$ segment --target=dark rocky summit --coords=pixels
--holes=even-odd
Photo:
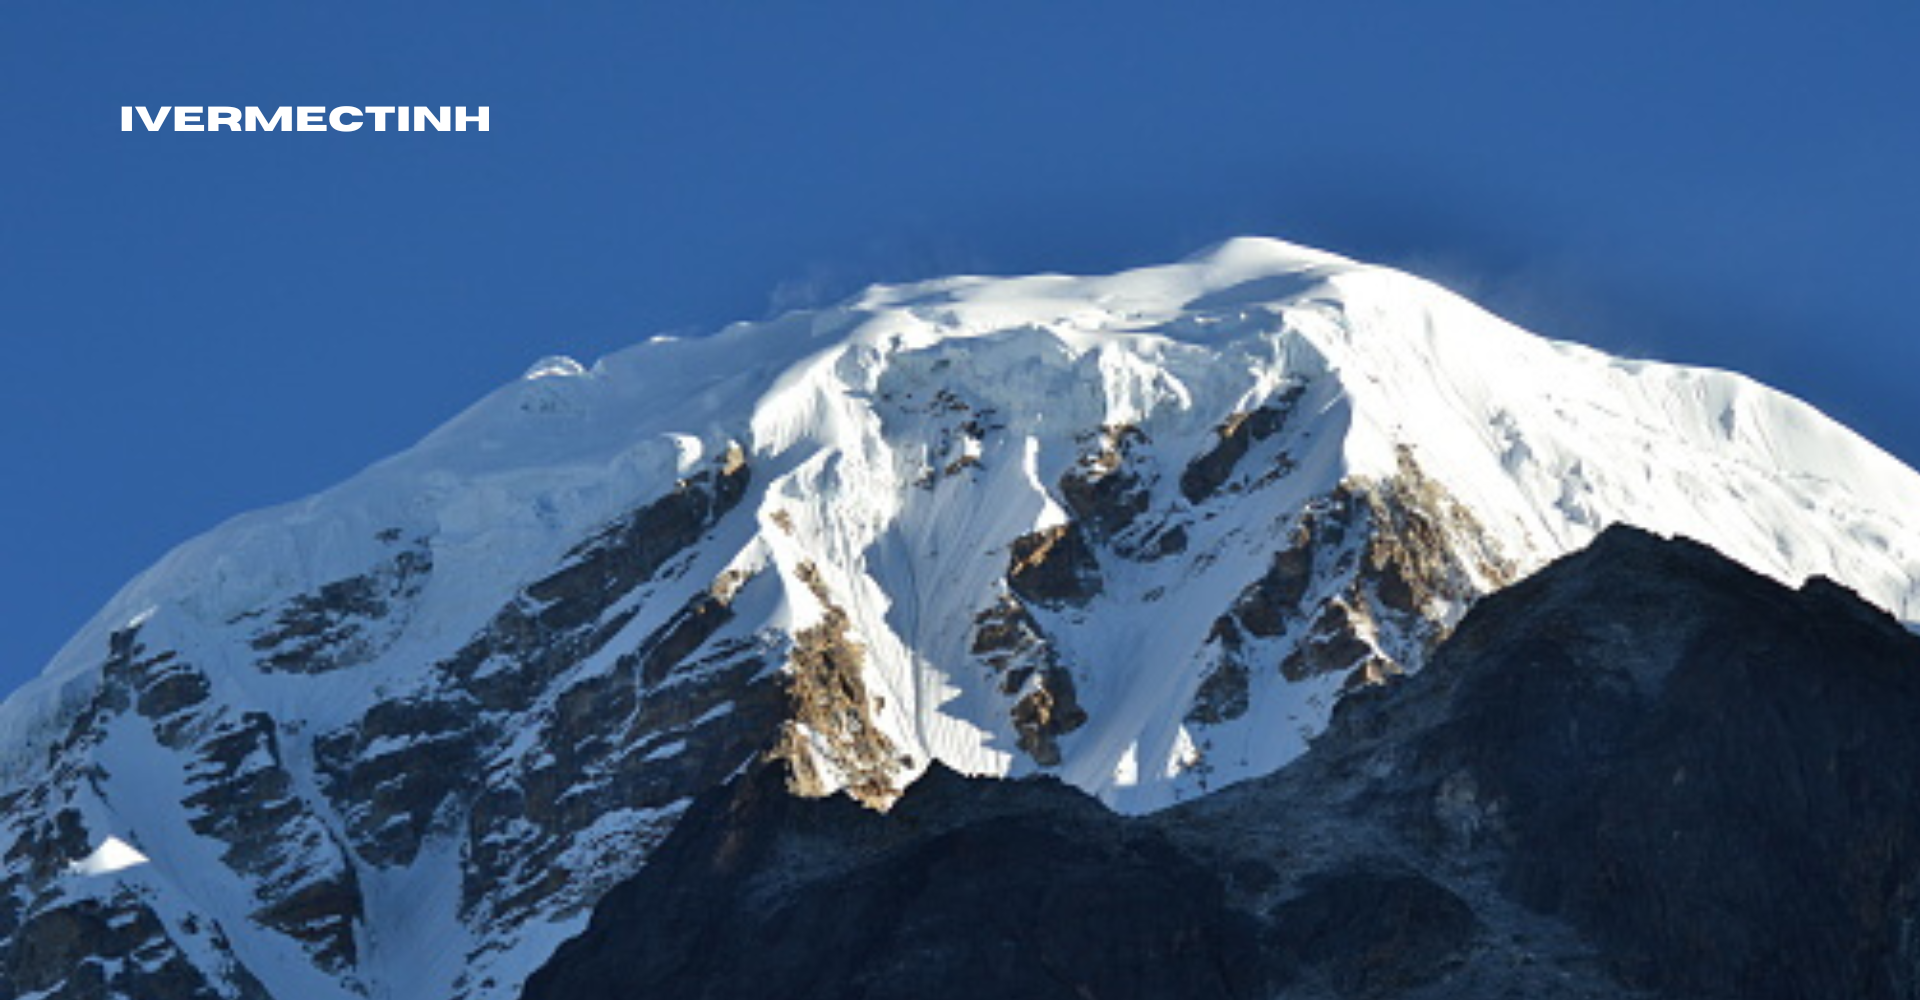
[[[887,815],[865,809],[846,798],[804,799],[790,795],[782,763],[758,768],[699,802],[637,877],[616,888],[596,910],[590,929],[534,978],[528,996],[583,999],[631,996],[740,997],[945,996],[944,990],[982,987],[999,997],[1159,995],[1203,998],[1246,996],[1257,955],[1254,921],[1225,905],[1223,882],[1173,848],[1161,833],[1117,818],[1080,792],[1049,779],[1018,783],[962,778],[937,763]]]
[[[971,781],[936,766],[883,815],[844,798],[796,800],[780,764],[752,769],[698,801],[642,871],[603,899],[589,926],[528,983],[528,998],[939,997],[1920,997],[1920,660],[1920,639],[1834,584],[1817,580],[1796,591],[1750,573],[1701,546],[1616,527],[1585,550],[1480,603],[1421,672],[1347,697],[1310,753],[1282,771],[1150,817],[1122,818],[1056,781]]]

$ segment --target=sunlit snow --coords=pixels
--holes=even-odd
[[[109,836],[87,857],[70,863],[67,870],[70,875],[86,877],[107,875],[149,863],[149,858],[138,850],[119,838]]]
[[[827,611],[804,579],[829,592],[860,646],[876,724],[903,759],[992,775],[1040,770],[1016,745],[1006,697],[974,655],[975,617],[1005,594],[1010,541],[1068,517],[1057,486],[1107,428],[1137,429],[1155,469],[1150,508],[1183,526],[1186,548],[1157,561],[1101,557],[1102,590],[1082,607],[1036,610],[1057,653],[1074,668],[1088,723],[1063,738],[1057,775],[1125,810],[1146,811],[1286,764],[1324,724],[1342,678],[1286,681],[1273,658],[1260,662],[1244,717],[1200,731],[1186,716],[1209,665],[1200,654],[1214,622],[1285,544],[1301,509],[1349,478],[1391,476],[1403,451],[1474,516],[1521,572],[1581,546],[1613,521],[1693,537],[1790,584],[1816,573],[1837,579],[1908,623],[1920,621],[1920,475],[1807,405],[1735,374],[1622,359],[1526,333],[1443,289],[1405,274],[1270,240],[1241,239],[1175,264],[1104,276],[960,277],[872,289],[837,307],[729,326],[707,337],[655,338],[592,364],[546,358],[403,452],[312,498],[238,517],[175,550],[124,588],[33,682],[0,707],[0,760],[9,787],[42,779],[41,768],[137,625],[139,643],[205,673],[213,704],[270,719],[296,795],[329,826],[344,826],[314,763],[314,740],[436,683],[436,669],[598,529],[740,453],[753,473],[746,497],[644,595],[622,604],[620,632],[599,655],[568,666],[567,683],[606,668],[723,573],[749,579],[723,638],[750,643],[816,623]],[[130,710],[95,748],[96,779],[73,784],[90,817],[132,817],[167,881],[163,913],[209,915],[269,994],[288,997],[445,996],[470,972],[470,998],[509,997],[583,911],[509,928],[469,926],[463,913],[463,842],[434,838],[409,866],[356,869],[366,915],[353,978],[321,972],[297,941],[254,922],[258,887],[181,815],[203,764]],[[332,673],[259,670],[263,610],[387,563],[404,550],[430,555],[431,573],[363,642],[364,661]],[[1296,388],[1301,393],[1287,429],[1246,462],[1286,472],[1246,476],[1214,502],[1190,503],[1177,486],[1185,463],[1213,446],[1222,422]],[[538,757],[535,717],[558,691],[511,720],[476,782]],[[624,873],[640,862],[618,846],[637,818],[623,813],[568,860]],[[147,860],[112,837],[69,870],[98,875]],[[331,836],[314,836],[313,867],[356,864]]]

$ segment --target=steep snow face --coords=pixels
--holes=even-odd
[[[0,917],[16,948],[97,924],[95,975],[132,991],[164,974],[222,996],[508,996],[605,888],[632,873],[693,797],[762,749],[791,758],[803,793],[846,788],[880,806],[934,758],[973,774],[1055,773],[1127,811],[1148,811],[1281,765],[1299,754],[1343,689],[1417,667],[1472,600],[1623,521],[1697,538],[1774,577],[1832,576],[1909,622],[1920,621],[1920,476],[1805,405],[1732,374],[1628,361],[1530,335],[1417,278],[1270,240],[1238,240],[1179,264],[1102,277],[959,278],[872,290],[841,306],[680,340],[658,338],[588,366],[550,357],[411,448],[318,497],[239,518],[180,548],[129,586],[0,712],[11,912]],[[62,868],[110,835],[149,863],[76,882]],[[72,968],[15,972],[11,992],[60,989]]]

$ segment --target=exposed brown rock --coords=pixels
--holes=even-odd
[[[744,580],[744,574],[729,572],[718,579],[708,588],[696,594],[665,623],[646,638],[633,656],[638,657],[641,680],[649,687],[661,683],[672,669],[687,658],[733,618],[732,600]]]
[[[606,672],[583,679],[559,695],[537,743],[541,750],[511,769],[493,775],[467,816],[467,851],[472,860],[463,887],[463,914],[472,921],[518,921],[540,911],[571,915],[631,869],[601,865],[577,871],[566,862],[582,835],[605,817],[628,809],[648,812],[622,832],[622,851],[637,864],[677,819],[679,806],[772,744],[788,709],[780,679],[766,668],[765,649],[756,640],[712,638],[732,616],[731,602],[750,577],[730,570],[693,595],[679,611]]]
[[[1018,746],[1042,766],[1053,767],[1062,762],[1057,739],[1083,726],[1089,717],[1078,703],[1076,689],[1070,673],[1063,668],[1051,667],[1039,671],[1033,683],[1012,709],[1011,717],[1018,736]]]
[[[1487,589],[1496,589],[1512,581],[1517,569],[1501,554],[1475,516],[1423,473],[1409,448],[1399,448],[1397,475],[1366,495],[1373,522],[1361,575],[1387,610],[1406,616],[1431,617],[1437,603],[1465,604]]]
[[[343,819],[357,854],[375,864],[385,866],[409,864],[417,853],[443,803],[451,795],[474,787],[479,735],[475,730],[476,709],[471,700],[455,694],[424,698],[399,699],[378,703],[358,722],[315,739],[314,750],[322,787]]]
[[[1136,450],[1146,443],[1146,435],[1133,425],[1112,425],[1101,428],[1096,447],[1082,455],[1077,465],[1060,478],[1059,489],[1064,505],[1096,538],[1113,538],[1129,528],[1150,506],[1150,492],[1141,476],[1130,468]]]
[[[1056,781],[966,780],[935,766],[884,816],[839,800],[793,800],[778,769],[748,768],[726,789],[701,798],[637,877],[608,894],[590,924],[528,982],[532,1000],[783,995],[1072,998],[1838,997],[1907,1000],[1915,995],[1920,800],[1910,776],[1920,769],[1920,645],[1898,622],[1856,601],[1847,609],[1809,588],[1796,593],[1706,552],[1619,534],[1479,604],[1425,671],[1386,690],[1355,692],[1304,756],[1278,774],[1143,817],[1121,818]]]
[[[1215,620],[1209,639],[1218,648],[1218,659],[1198,688],[1186,717],[1188,721],[1202,725],[1215,725],[1241,717],[1249,709],[1251,673],[1242,654],[1243,638],[1233,616],[1225,615]]]
[[[866,651],[852,638],[850,618],[833,600],[817,570],[811,563],[801,565],[797,574],[826,609],[822,621],[794,633],[788,664],[787,689],[790,713],[770,756],[787,761],[792,770],[794,793],[807,796],[831,794],[836,783],[820,769],[823,762],[842,776],[847,793],[869,806],[884,808],[899,794],[896,779],[901,767],[898,751],[874,722],[872,702],[862,676]]]
[[[1290,546],[1275,554],[1269,569],[1235,600],[1233,614],[1249,633],[1265,639],[1283,635],[1291,623],[1303,615],[1302,605],[1313,582],[1315,566],[1315,549],[1322,520],[1311,516],[1304,517],[1296,529]]]
[[[993,607],[975,616],[976,629],[970,651],[981,659],[997,674],[1000,693],[1017,697],[1009,712],[1019,747],[1043,767],[1057,766],[1061,761],[1058,738],[1083,726],[1088,715],[1079,704],[1072,674],[1058,659],[1042,628],[1016,596],[1005,596]]]
[[[1215,494],[1232,476],[1238,464],[1255,443],[1279,433],[1304,390],[1304,386],[1292,386],[1271,402],[1253,410],[1233,414],[1216,429],[1216,442],[1213,448],[1192,460],[1182,474],[1180,485],[1182,494],[1190,503],[1199,503]]]
[[[1225,660],[1237,659],[1242,635],[1261,639],[1296,638],[1280,665],[1282,675],[1295,681],[1334,672],[1347,672],[1349,686],[1377,683],[1401,671],[1403,657],[1417,662],[1445,635],[1452,619],[1484,592],[1510,582],[1516,572],[1472,514],[1423,473],[1409,449],[1401,447],[1396,474],[1384,480],[1350,479],[1302,513],[1286,548],[1276,553],[1267,571],[1245,589],[1215,628]],[[1196,695],[1195,721],[1212,720],[1224,694],[1237,690],[1236,673],[1222,666],[1202,684],[1206,704]]]
[[[930,490],[943,479],[957,476],[982,464],[979,454],[987,435],[1004,427],[995,420],[995,411],[989,407],[978,408],[946,388],[936,392],[925,407],[902,404],[903,411],[923,413],[932,418],[924,465],[913,485]]]
[[[632,612],[607,614],[615,604],[667,567],[671,560],[696,542],[744,497],[752,473],[741,448],[735,444],[712,466],[678,482],[673,491],[604,528],[569,552],[562,568],[527,587],[523,598],[503,609],[482,635],[448,662],[445,670],[486,708],[522,711],[557,672],[597,651],[631,620]],[[505,661],[508,669],[485,669],[491,661]]]
[[[1375,652],[1365,637],[1371,634],[1363,619],[1346,603],[1337,600],[1324,605],[1307,632],[1281,663],[1281,672],[1288,680],[1296,682],[1328,673],[1361,667]]]
[[[1003,596],[993,607],[976,615],[973,621],[976,627],[970,649],[971,654],[982,658],[1002,679],[1002,693],[1012,694],[1019,686],[1019,681],[1007,682],[1006,675],[1020,662],[1034,655],[1047,653],[1046,640],[1039,627],[1025,607],[1016,597]]]
[[[1103,586],[1100,568],[1091,548],[1074,521],[1024,535],[1015,540],[1011,548],[1007,578],[1011,589],[1024,600],[1045,606],[1082,606],[1100,593]]]

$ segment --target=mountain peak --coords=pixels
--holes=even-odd
[[[1277,769],[1300,755],[1347,693],[1419,669],[1473,603],[1622,523],[1695,538],[1789,585],[1821,573],[1910,622],[1920,614],[1920,476],[1800,402],[1729,374],[1618,359],[1532,335],[1427,282],[1275,241],[1243,238],[1175,263],[1103,276],[962,277],[872,289],[838,306],[633,346],[590,366],[547,359],[410,448],[317,497],[240,517],[181,547],[127,586],[1,714],[16,851],[0,886],[48,912],[63,912],[47,875],[104,838],[133,832],[149,863],[126,871],[125,926],[224,993],[346,997],[365,994],[504,997],[609,886],[633,871],[692,801],[755,757],[770,756],[804,795],[844,791],[883,809],[933,761],[967,776],[1050,774],[1126,812],[1150,812]]]
[[[1311,268],[1358,268],[1362,266],[1347,257],[1273,237],[1253,235],[1243,235],[1229,238],[1191,254],[1185,258],[1185,263],[1196,264],[1221,272],[1240,273],[1254,276],[1280,274]]]

